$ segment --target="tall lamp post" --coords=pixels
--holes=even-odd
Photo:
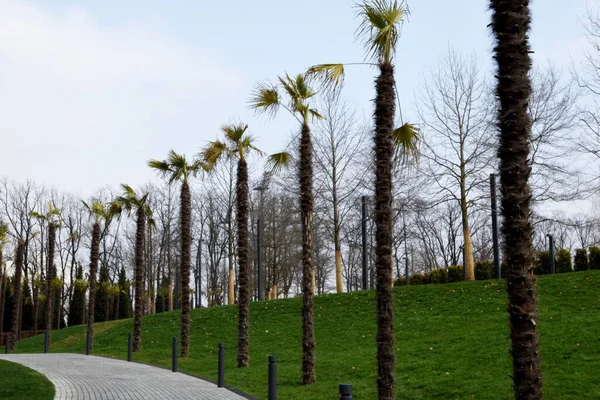
[[[549,248],[550,268],[550,272],[551,274],[555,274],[555,267],[554,248],[554,244],[553,235],[551,234],[547,234],[547,236],[549,240]]]
[[[198,240],[198,247],[196,259],[196,308],[202,308],[202,290],[201,286],[202,282],[201,276],[202,262],[202,244],[204,241],[202,234]]]
[[[257,250],[257,290],[258,300],[261,301],[262,299],[263,288],[262,287],[262,219],[263,197],[263,192],[268,188],[265,186],[260,186],[260,185],[253,188],[253,190],[260,192],[260,198],[259,211],[257,221],[257,242],[256,246]]]
[[[408,287],[409,284],[409,263],[408,254],[409,256],[408,249],[407,232],[405,216],[405,212],[403,212],[403,224],[404,232],[405,252],[405,274],[406,282],[405,282]]]
[[[501,273],[499,253],[498,233],[497,216],[496,186],[496,174],[490,174],[490,182],[491,204],[492,227],[493,249],[495,279],[501,279]]]

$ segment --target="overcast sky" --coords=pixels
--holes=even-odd
[[[231,1],[165,0],[42,0],[36,1],[0,0],[0,175],[19,180],[29,179],[86,197],[102,186],[124,183],[136,186],[155,178],[145,163],[150,158],[163,158],[169,149],[193,155],[208,141],[216,139],[220,125],[239,119],[249,124],[261,148],[268,153],[281,150],[297,124],[285,114],[270,122],[247,109],[248,95],[255,83],[286,72],[296,73],[315,63],[362,61],[364,50],[353,38],[357,23],[351,1],[343,0],[235,0]],[[398,87],[406,117],[414,120],[413,104],[416,88],[450,44],[464,54],[475,53],[483,63],[483,71],[492,72],[488,0],[411,0],[411,19],[404,25],[396,59]],[[552,63],[568,72],[572,59],[576,66],[586,42],[581,22],[586,6],[598,7],[600,0],[534,0],[532,42],[536,64]],[[345,94],[366,117],[371,114],[374,69],[359,68],[348,71]]]

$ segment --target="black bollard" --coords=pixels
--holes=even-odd
[[[87,330],[86,339],[86,355],[90,355],[91,353],[91,333],[89,329]]]
[[[276,372],[277,368],[276,361],[276,356],[268,356],[268,400],[277,400],[277,385]]]
[[[5,354],[8,354],[9,352],[9,347],[10,335],[11,334],[7,333],[5,335]]]
[[[173,337],[172,348],[172,372],[177,372],[178,368],[177,361],[178,363],[177,354],[177,337],[175,336]]]
[[[340,384],[339,386],[340,400],[345,400],[352,399],[352,385],[350,384]]]
[[[133,346],[133,342],[132,333],[129,333],[128,336],[128,354],[127,358],[128,362],[131,362],[132,360]]]
[[[50,332],[46,331],[44,333],[44,353],[48,353],[49,351],[49,342],[50,344],[49,338],[49,333]]]
[[[225,344],[221,343],[218,346],[218,387],[221,388],[224,386],[224,345]]]

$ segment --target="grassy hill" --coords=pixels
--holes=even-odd
[[[301,373],[301,299],[251,302],[250,368],[236,369],[237,311],[232,305],[192,311],[191,358],[179,361],[180,370],[216,379],[218,342],[226,345],[226,383],[261,398],[266,398],[267,382],[267,355],[277,355],[279,399],[337,399],[337,384],[352,383],[356,399],[376,399],[375,299],[373,291],[316,297],[315,305],[316,365],[317,384],[307,387],[299,384]],[[395,288],[395,312],[397,359],[397,395],[403,399],[511,399],[511,362],[508,350],[510,345],[503,281],[481,281],[440,285],[412,286]],[[600,399],[600,270],[540,277],[538,281],[542,363],[546,398],[551,399]],[[173,312],[147,316],[143,320],[143,350],[134,354],[134,360],[169,367],[172,336],[179,334],[180,313]],[[126,359],[127,334],[132,331],[132,319],[97,324],[94,354]],[[85,326],[75,326],[53,333],[52,352],[85,352]],[[18,352],[42,352],[43,338],[39,336],[19,342]]]

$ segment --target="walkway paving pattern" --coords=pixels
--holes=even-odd
[[[183,399],[220,400],[245,400],[242,396],[203,380],[179,373],[174,373],[169,370],[119,360],[74,354],[52,354],[1,354],[0,359],[11,361],[24,365],[43,374],[55,385],[56,391],[55,399],[63,400],[72,399],[114,400],[129,399],[141,400],[162,399],[176,400]]]

